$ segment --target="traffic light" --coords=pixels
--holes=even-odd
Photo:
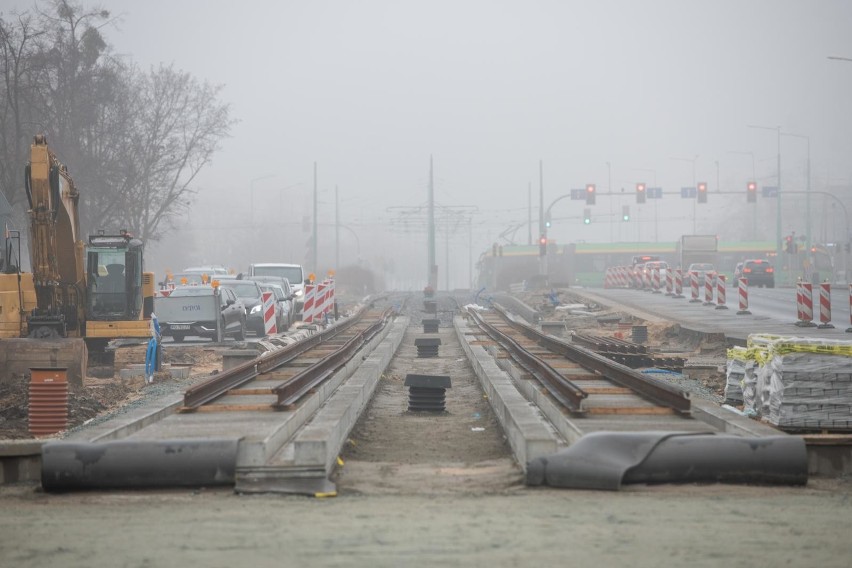
[[[750,181],[747,185],[747,202],[751,203],[755,203],[757,200],[757,186],[756,182]]]
[[[591,223],[591,209],[585,207],[584,212],[584,224],[588,224],[587,225]]]
[[[636,183],[636,200],[637,204],[642,204],[646,202],[646,187],[644,183]]]
[[[622,210],[622,220],[626,222],[630,220],[630,209],[629,205],[623,205]]]
[[[589,205],[594,205],[596,197],[596,186],[593,184],[587,184],[586,189],[586,203]]]
[[[704,182],[699,182],[697,188],[697,203],[707,203],[707,184]]]
[[[548,211],[545,216],[545,226],[546,228],[550,228],[551,226],[551,216],[549,211]]]
[[[786,244],[785,245],[785,251],[789,254],[794,254],[796,251],[796,246],[791,235],[785,237]]]
[[[541,235],[541,236],[539,240],[539,255],[543,257],[544,256],[546,255],[547,249],[547,238],[545,235]]]

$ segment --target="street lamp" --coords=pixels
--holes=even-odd
[[[771,127],[755,125],[746,125],[749,128],[768,130],[773,130],[777,132],[778,143],[777,166],[777,193],[776,202],[777,206],[776,223],[776,262],[780,263],[782,257],[781,228],[782,223],[781,218],[781,208],[782,204],[781,197],[782,192],[781,183],[781,126]]]
[[[806,250],[810,251],[811,243],[811,167],[810,140],[809,136],[802,135],[791,133],[782,132],[781,134],[785,136],[789,136],[804,139],[807,143],[807,182],[806,189],[807,193],[806,200]]]
[[[757,182],[756,176],[755,159],[753,152],[739,151],[728,151],[727,154],[734,154],[747,155],[751,157],[752,165],[752,173],[751,182]],[[751,227],[752,240],[756,240],[757,222],[757,209],[756,205],[753,209],[753,217]]]

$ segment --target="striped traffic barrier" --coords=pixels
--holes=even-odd
[[[262,292],[262,303],[264,326],[266,335],[272,335],[277,333],[277,328],[275,318],[275,303],[274,294],[271,292]]]
[[[750,315],[748,300],[748,282],[747,278],[738,278],[738,289],[739,309],[736,315]]]
[[[800,280],[796,282],[796,300],[797,320],[796,325],[800,325],[803,321],[802,302],[802,283]]]
[[[672,269],[667,269],[666,274],[666,295],[670,297],[674,295],[674,273]]]
[[[719,310],[724,309],[728,309],[726,302],[726,276],[720,273],[716,278],[716,307],[715,309]]]
[[[315,305],[314,314],[314,321],[316,322],[321,320],[324,313],[324,307],[326,299],[327,289],[328,285],[325,282],[317,284],[317,297]]]
[[[801,295],[802,299],[801,304],[801,320],[796,324],[802,327],[813,327],[817,325],[813,323],[813,286],[811,283],[803,282],[801,284]]]
[[[715,273],[709,272],[705,272],[704,301],[703,305],[708,306],[713,306],[714,284]]]
[[[326,280],[326,287],[323,305],[322,308],[322,315],[325,317],[329,315],[332,311],[335,299],[335,282],[332,280]]]
[[[312,323],[313,321],[316,298],[316,284],[307,284],[304,289],[305,293],[305,298],[302,313],[302,321],[308,323]]]
[[[682,269],[679,268],[674,271],[675,277],[675,292],[673,297],[678,298],[683,298],[683,276]]]
[[[650,271],[643,270],[643,289],[646,291],[652,291],[652,284]]]
[[[690,281],[691,297],[690,303],[700,303],[701,301],[699,297],[699,282],[698,273],[695,271],[688,272]]]
[[[618,283],[620,288],[626,288],[630,287],[629,268],[624,266],[617,268],[618,274]]]
[[[817,328],[824,329],[833,329],[834,325],[830,323],[831,319],[831,298],[830,283],[824,282],[819,285],[819,315],[820,323]]]
[[[849,287],[849,297],[850,319],[850,327],[845,331],[848,333],[852,333],[852,284],[850,284]]]
[[[651,270],[652,282],[652,293],[661,293],[661,271],[658,267]]]
[[[614,270],[611,268],[607,268],[605,272],[604,283],[604,289],[607,289],[615,287],[615,279]]]

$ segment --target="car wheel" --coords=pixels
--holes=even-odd
[[[183,342],[184,338],[185,338],[184,334],[173,334],[172,337],[174,342],[178,343]]]

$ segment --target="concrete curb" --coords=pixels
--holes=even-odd
[[[296,410],[296,414],[277,430],[264,438],[256,440],[241,439],[237,465],[237,492],[270,491],[304,493],[288,483],[288,478],[321,477],[325,479],[332,470],[344,442],[371,397],[380,377],[399,345],[408,323],[408,318],[398,318],[369,342],[365,349],[369,355],[356,358],[319,387],[317,394]]]
[[[455,317],[454,326],[461,343],[497,417],[503,428],[516,459],[525,472],[527,461],[549,455],[566,446],[554,431],[553,425],[546,420],[535,406],[520,392],[510,376],[496,364],[493,358],[482,346],[470,344],[476,338],[464,318]]]

